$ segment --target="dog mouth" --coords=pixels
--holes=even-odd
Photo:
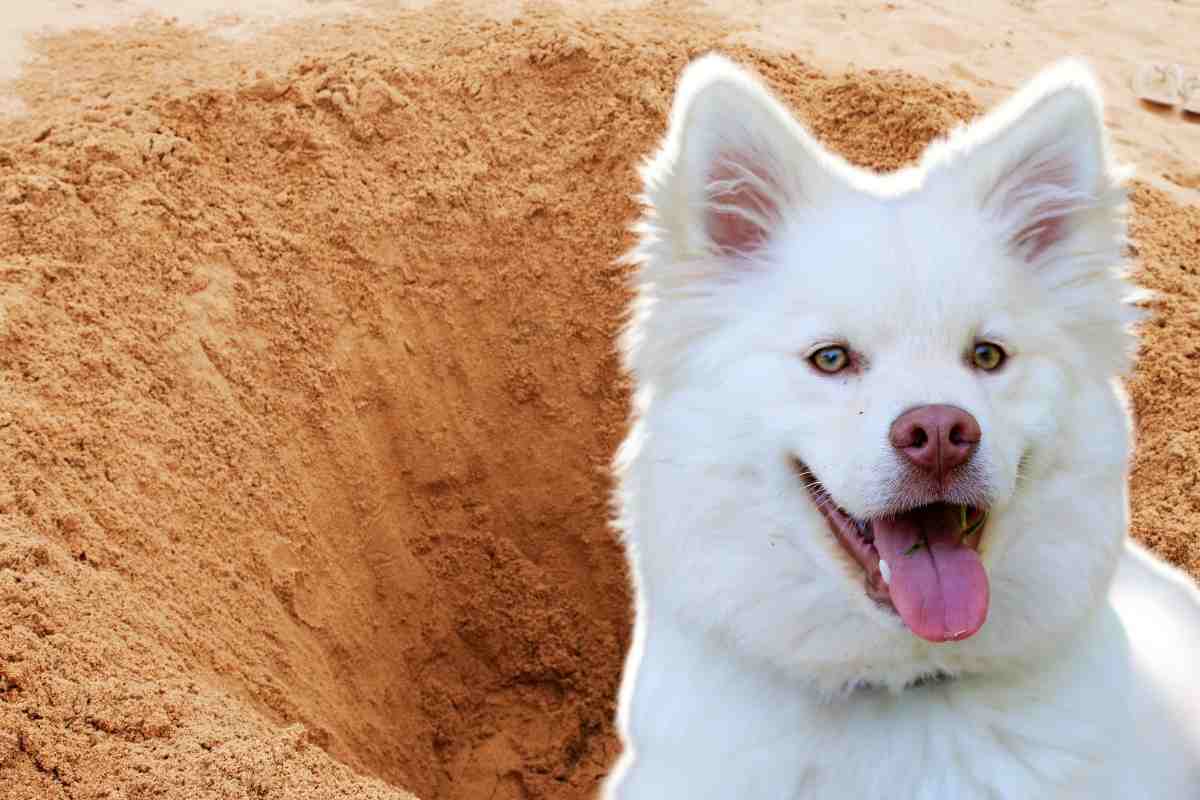
[[[979,549],[988,519],[987,508],[938,502],[871,519],[859,520],[841,508],[808,467],[797,459],[794,467],[838,543],[865,572],[864,591],[875,602],[896,612],[914,634],[930,642],[960,641],[974,635],[986,621],[989,601],[989,582],[979,557]]]

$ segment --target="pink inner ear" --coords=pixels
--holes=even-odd
[[[1011,232],[1011,241],[1024,255],[1027,261],[1033,262],[1070,233],[1071,214],[1080,209],[1084,197],[1078,188],[1078,180],[1073,163],[1066,157],[1040,158],[1032,156],[1017,164],[997,185],[1004,187],[1001,214],[1014,222]]]
[[[762,246],[780,215],[780,188],[761,166],[746,158],[744,154],[726,153],[717,158],[709,177],[705,218],[706,233],[716,249],[724,255],[746,255]]]

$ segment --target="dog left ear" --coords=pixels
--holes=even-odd
[[[755,77],[723,57],[708,55],[687,66],[676,93],[665,144],[641,170],[656,239],[670,246],[670,262],[717,257],[742,268],[755,262],[754,258],[781,225],[788,211],[816,202],[830,176],[821,161],[829,156]]]
[[[1104,129],[1100,93],[1089,68],[1071,60],[1052,67],[998,109],[931,148],[925,159],[932,173],[943,169],[964,177],[981,211],[996,224],[1015,254],[1034,265],[1077,250],[1096,250],[1095,245],[1121,238],[1124,232],[1124,217],[1115,212],[1122,198],[1121,176],[1110,161]],[[1078,248],[1066,246],[1080,235],[1092,239],[1090,245]]]

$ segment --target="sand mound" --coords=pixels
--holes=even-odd
[[[216,42],[167,22],[50,38],[17,88],[32,114],[0,124],[0,625],[0,797],[406,797],[400,785],[426,798],[589,797],[617,750],[609,719],[628,632],[628,595],[619,550],[606,527],[608,459],[622,431],[626,399],[611,345],[626,291],[614,260],[629,244],[635,161],[661,132],[674,79],[688,58],[723,41],[719,21],[660,5],[584,18],[543,6],[506,19],[466,15],[456,6],[277,32],[251,44]],[[1200,215],[1141,188],[1136,236],[1143,280],[1162,291],[1133,390],[1143,439],[1134,482],[1137,533],[1178,563],[1200,573],[1200,492],[1196,492],[1200,390]],[[818,133],[860,163],[893,168],[976,107],[967,97],[896,72],[824,77],[789,56],[731,47],[806,115]]]

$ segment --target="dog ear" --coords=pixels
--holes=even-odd
[[[720,56],[710,55],[693,62],[684,72],[677,90],[663,147],[641,170],[656,236],[668,245],[672,262],[718,255],[748,265],[783,221],[788,210],[813,202],[829,178],[820,161],[828,156],[756,78]]]
[[[1067,61],[1049,69],[993,112],[930,149],[925,158],[932,172],[942,169],[966,177],[969,192],[987,218],[996,223],[1014,253],[1032,265],[1053,260],[1058,256],[1101,249],[1124,236],[1124,219],[1118,208],[1123,197],[1122,178],[1110,160],[1104,129],[1100,93],[1091,71],[1079,62]]]

